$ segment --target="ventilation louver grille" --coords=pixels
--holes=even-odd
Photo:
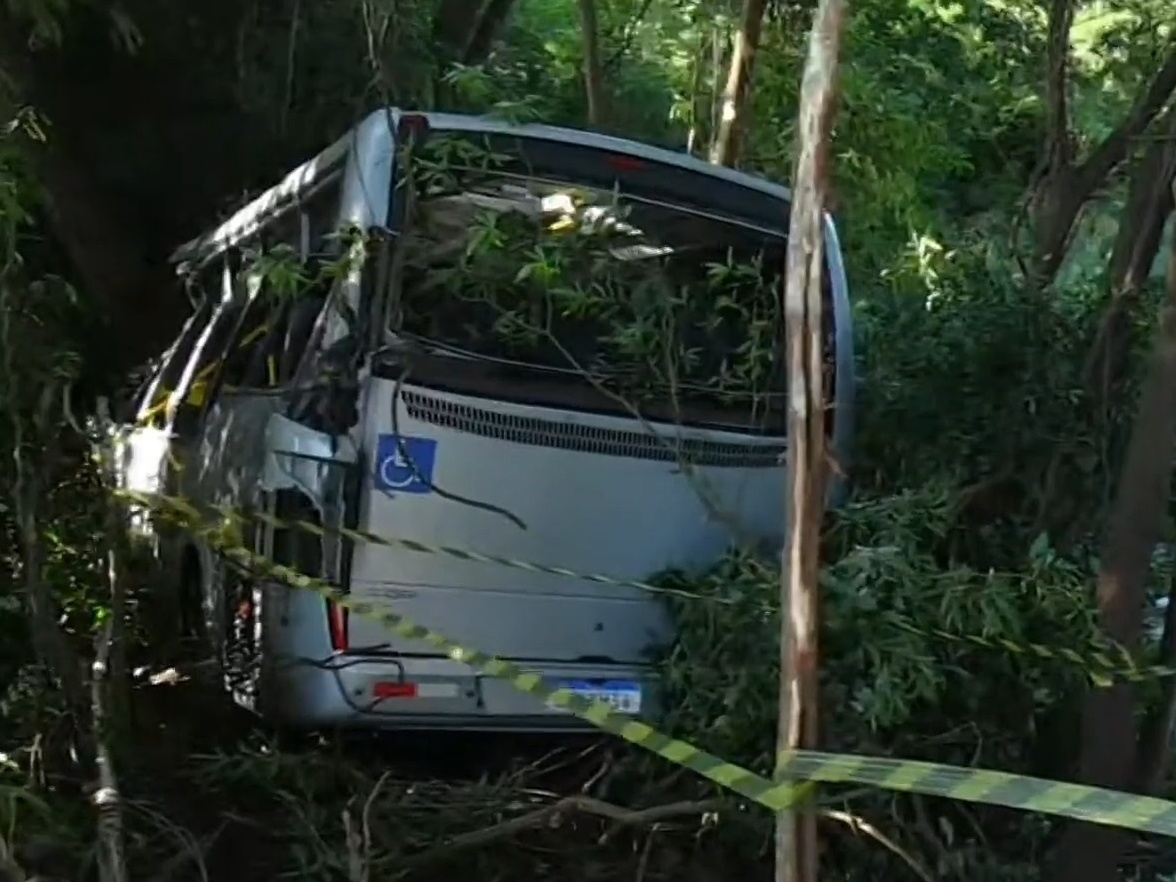
[[[404,389],[402,396],[408,414],[414,419],[454,430],[518,443],[614,456],[674,462],[684,461],[697,466],[752,468],[770,468],[782,465],[786,446],[782,439],[775,443],[757,445],[687,439],[660,439],[644,432],[614,430],[498,413],[490,410],[452,402]]]

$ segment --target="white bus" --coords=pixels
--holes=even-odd
[[[128,487],[484,553],[626,580],[644,580],[671,567],[697,571],[715,563],[735,541],[780,541],[784,530],[785,393],[777,283],[784,264],[789,192],[774,183],[661,148],[580,131],[458,115],[379,110],[213,230],[177,250],[174,263],[198,307],[137,396],[122,442],[123,479]],[[582,727],[575,718],[418,642],[407,641],[312,594],[234,572],[200,538],[156,520],[155,537],[181,625],[217,652],[237,700],[278,723],[291,725],[559,731]],[[658,700],[648,650],[673,638],[665,603],[649,591],[260,526],[247,537],[256,552],[331,582],[354,597],[382,602],[413,621],[631,714],[652,713]],[[828,427],[836,457],[846,461],[853,402],[852,330],[845,272],[833,222],[825,220]],[[327,272],[346,245],[337,230],[362,232],[365,252],[343,272]],[[269,296],[289,283],[290,268],[255,258],[280,246],[302,276],[298,296]]]

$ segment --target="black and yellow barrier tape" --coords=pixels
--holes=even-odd
[[[936,639],[1050,661],[1059,661],[1081,669],[1095,686],[1110,686],[1114,681],[1137,682],[1176,676],[1176,667],[1159,664],[1140,663],[1123,647],[1103,644],[1092,636],[1092,648],[1082,651],[1063,646],[1051,646],[1039,643],[1018,641],[998,636],[958,633],[939,628],[921,627],[898,615],[888,615],[884,618],[889,625],[920,637]]]
[[[548,686],[539,674],[526,671],[512,663],[462,645],[393,611],[389,606],[358,601],[326,581],[311,577],[250,551],[241,544],[237,532],[241,518],[213,523],[190,519],[195,507],[170,505],[171,515],[239,566],[274,577],[294,587],[311,591],[363,618],[375,621],[404,639],[428,643],[451,658],[489,676],[507,681],[516,689],[564,709],[596,727],[694,772],[718,785],[776,812],[794,807],[809,795],[813,782],[862,785],[1049,814],[1084,821],[1176,837],[1176,802],[1099,788],[995,771],[917,761],[800,750],[778,755],[777,775],[790,780],[771,780],[616,711],[604,703],[583,698],[567,690]]]
[[[203,406],[207,390],[225,363],[223,358],[216,358],[201,367],[192,378],[182,401],[172,401],[177,391],[166,387],[155,390],[153,397],[153,403],[137,417],[136,424],[140,427],[154,427],[159,417],[165,416],[173,405],[199,408]],[[234,351],[244,351],[270,331],[269,322],[262,322],[234,343]],[[267,377],[271,386],[276,384],[276,361],[272,355],[266,358]],[[173,467],[182,468],[168,446],[166,453]],[[225,392],[233,388],[229,386],[224,387]]]
[[[116,489],[113,495],[125,501],[151,508],[168,507],[183,514],[189,521],[200,522],[212,519],[220,520],[253,521],[278,529],[296,529],[321,537],[341,538],[356,543],[403,549],[411,552],[444,556],[470,562],[497,565],[529,572],[574,579],[618,587],[628,587],[652,593],[671,595],[726,605],[732,603],[728,599],[706,597],[683,589],[656,585],[645,581],[624,579],[598,573],[584,573],[557,566],[510,558],[442,544],[431,544],[408,538],[384,536],[363,530],[323,525],[311,521],[284,519],[263,511],[245,511],[218,505],[197,506],[187,499],[159,494],[148,494]]]
[[[503,566],[515,569],[668,595],[723,605],[732,604],[730,599],[703,595],[685,590],[638,580],[629,580],[598,573],[584,573],[561,567],[489,554],[475,550],[374,533],[364,530],[323,525],[310,521],[280,518],[267,512],[239,510],[217,505],[199,506],[181,497],[116,490],[115,495],[125,501],[150,508],[169,507],[184,514],[191,521],[224,520],[255,521],[277,529],[297,529],[317,536],[342,538],[355,543],[397,548],[416,553],[446,556],[466,561]],[[1063,662],[1081,670],[1095,686],[1106,686],[1115,681],[1134,682],[1176,676],[1176,667],[1137,662],[1123,647],[1111,647],[1092,641],[1091,647],[1084,650],[1011,640],[1003,637],[953,632],[945,629],[921,627],[896,614],[886,615],[887,624],[921,637],[942,640],[989,650]]]

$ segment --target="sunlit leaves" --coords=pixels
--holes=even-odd
[[[457,94],[462,100],[481,105],[489,104],[492,92],[492,85],[489,77],[483,65],[466,65],[455,63],[443,74],[442,81],[455,89]]]

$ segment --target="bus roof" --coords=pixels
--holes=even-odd
[[[375,110],[356,126],[316,156],[290,172],[277,184],[255,198],[214,229],[181,245],[171,256],[171,262],[178,265],[202,260],[246,237],[262,220],[282,206],[294,200],[326,173],[338,167],[349,151],[359,145],[375,147],[389,142],[402,116],[424,116],[431,130],[510,135],[599,149],[714,177],[788,201],[792,198],[789,189],[761,177],[704,161],[692,155],[617,137],[581,130],[537,124],[516,124],[488,117],[459,114],[409,111],[395,108]]]

